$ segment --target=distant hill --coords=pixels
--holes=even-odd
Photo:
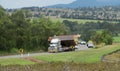
[[[120,1],[118,0],[77,0],[69,4],[60,4],[49,6],[46,7],[51,8],[71,8],[84,7],[95,7],[108,6],[116,6],[120,5]]]
[[[103,7],[95,7],[91,8],[89,7],[85,8],[87,7],[81,8],[83,7],[75,8],[53,8],[37,7],[27,7],[21,8],[21,9],[26,11],[26,10],[28,11],[30,15],[27,17],[31,17],[29,18],[33,17],[37,18],[42,16],[56,18],[60,18],[75,19],[82,19],[97,20],[106,20],[111,21],[115,20],[113,21],[119,21],[120,23],[120,7],[118,6],[105,6]],[[20,9],[7,9],[6,8],[6,12],[10,13],[9,14],[13,13],[18,10]]]

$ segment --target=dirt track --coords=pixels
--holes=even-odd
[[[43,63],[45,62],[40,60],[30,57],[25,57],[24,59],[34,62],[39,63]]]

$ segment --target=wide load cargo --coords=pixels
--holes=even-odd
[[[75,50],[75,47],[78,43],[78,37],[79,39],[80,35],[62,35],[64,36],[59,36],[49,37],[48,39],[50,46],[49,44],[48,52],[58,52],[71,50]]]

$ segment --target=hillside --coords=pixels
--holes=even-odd
[[[26,10],[29,12],[26,14],[31,14],[26,17],[33,17],[37,18],[42,16],[41,15],[46,17],[61,18],[77,19],[82,19],[97,20],[111,20],[118,21],[120,18],[120,10],[119,6],[103,6],[105,7],[100,7],[96,8],[98,7],[90,8],[85,7],[87,8],[76,8],[74,9],[70,8],[72,9],[68,8],[46,8],[42,7],[44,8],[34,7],[29,7],[21,8],[21,10]],[[10,14],[20,9],[6,9],[6,11]]]
[[[85,7],[92,7],[97,6],[95,7],[106,6],[115,6],[120,5],[120,1],[118,0],[86,0],[88,1],[84,0],[77,0],[69,4],[59,4],[51,6],[47,6],[53,8],[72,8]]]

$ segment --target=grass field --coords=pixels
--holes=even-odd
[[[71,21],[74,22],[78,22],[78,24],[83,24],[87,22],[95,22],[95,23],[99,21],[99,22],[103,22],[103,20],[94,20],[82,19],[72,19],[60,18],[50,18],[50,20],[54,22],[59,22],[57,21],[62,22],[65,20]],[[118,23],[114,21],[113,21],[109,21],[107,22]]]
[[[104,57],[104,61],[107,62],[120,62],[120,51],[116,51],[118,52],[111,54]]]
[[[93,20],[81,19],[71,19],[59,18],[50,18],[50,20],[54,22],[59,22],[57,21],[62,22],[65,20],[71,21],[74,22],[78,22],[79,24],[83,24],[87,22],[99,22],[97,21],[104,22],[101,20]]]
[[[9,58],[7,59],[0,59],[0,65],[25,65],[36,64],[34,62],[28,61],[24,59],[20,58]]]
[[[68,62],[83,63],[99,63],[101,61],[101,57],[105,54],[107,54],[116,50],[120,49],[120,44],[116,43],[118,44],[115,44],[107,46],[101,47],[103,48],[93,49],[85,50],[69,52],[56,53],[54,54],[55,53],[51,54],[46,54],[38,56],[34,56],[34,58],[44,62]],[[37,64],[28,60],[26,60],[22,58],[10,58],[8,59],[0,59],[0,65],[27,65],[31,64],[29,65],[33,64]]]
[[[108,46],[102,47],[102,48],[86,50],[82,51],[70,52],[59,53],[43,55],[39,56],[35,56],[34,58],[36,58],[42,61],[45,61],[45,63],[36,63],[29,61],[26,60],[21,58],[17,59],[19,58],[4,59],[0,59],[0,71],[119,71],[120,69],[120,62],[111,63],[101,62],[100,63],[101,58],[103,55],[117,50],[120,49],[120,44],[114,44],[110,46]]]
[[[118,43],[120,43],[120,36],[116,36],[118,37],[113,37],[114,41],[113,39],[113,42]]]
[[[116,44],[107,46],[97,49],[83,50],[84,51],[80,50],[82,51],[71,52],[59,53],[55,54],[47,55],[36,56],[35,58],[41,60],[51,62],[68,62],[83,63],[93,63],[100,62],[101,61],[101,57],[104,55],[114,51],[120,49],[120,44]]]
[[[0,71],[120,71],[120,63],[94,63],[88,64],[90,63],[86,64],[82,64],[70,63],[59,62],[57,63],[53,62],[50,62],[52,63],[47,63],[41,64],[43,63],[32,65],[21,65],[23,66],[19,65],[12,65],[4,66],[0,66]]]

